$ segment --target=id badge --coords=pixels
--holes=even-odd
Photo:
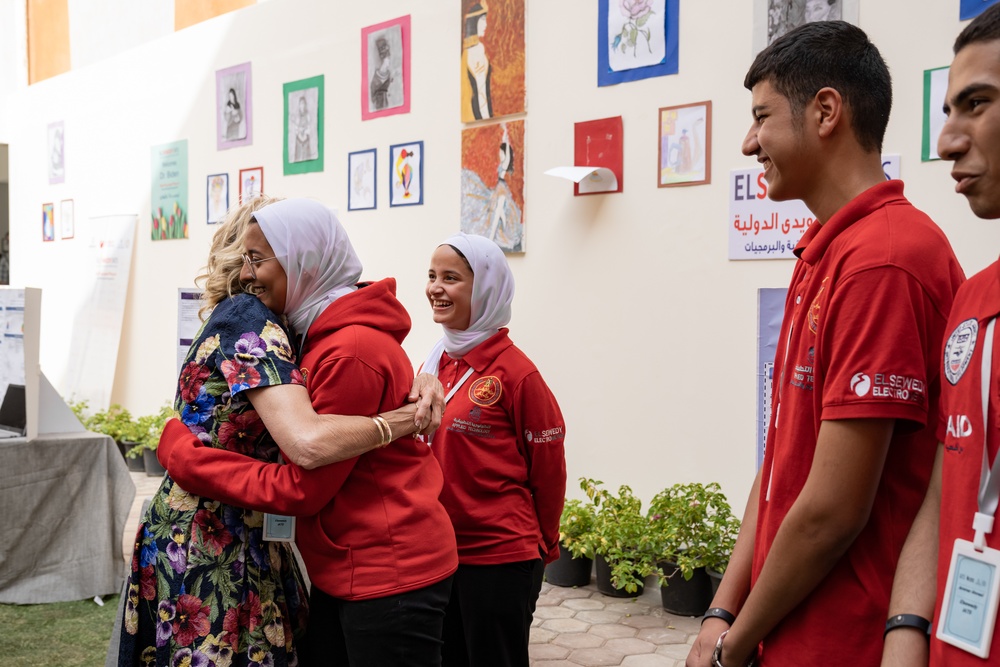
[[[981,658],[988,658],[998,608],[998,588],[1000,584],[1000,551],[986,547],[983,552],[976,551],[972,543],[966,540],[956,540],[951,560],[941,608],[941,616],[936,633],[937,638]]]
[[[265,513],[263,527],[263,540],[268,541],[293,542],[295,538],[295,517]]]

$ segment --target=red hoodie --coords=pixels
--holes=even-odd
[[[448,515],[438,499],[443,483],[442,472],[426,444],[407,437],[357,458],[308,471],[293,464],[268,464],[234,452],[202,446],[181,422],[172,420],[161,436],[159,458],[166,462],[170,476],[186,491],[247,508],[297,516],[297,541],[312,583],[334,597],[350,600],[378,598],[423,588],[450,576],[457,568],[456,540]],[[385,279],[337,299],[313,322],[306,337],[301,369],[317,414],[371,415],[403,405],[412,384],[413,369],[400,344],[410,330],[410,317],[395,297],[395,280]]]

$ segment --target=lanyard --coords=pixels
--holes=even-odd
[[[975,531],[974,546],[980,552],[985,548],[985,535],[992,532],[995,514],[1000,496],[1000,455],[994,458],[992,469],[989,465],[987,447],[989,427],[988,413],[990,394],[994,329],[996,319],[992,318],[987,326],[983,346],[981,382],[983,426],[983,446],[982,465],[978,496],[978,510],[975,515],[973,526]]]
[[[455,384],[455,385],[448,393],[445,397],[445,403],[447,404],[459,389],[468,379],[474,373],[474,368],[470,366],[466,372]],[[424,436],[427,446],[431,446],[433,442],[433,432]]]

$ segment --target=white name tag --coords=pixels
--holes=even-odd
[[[270,541],[293,542],[295,538],[295,517],[265,513],[263,527],[263,540]]]
[[[998,609],[998,590],[1000,586],[1000,551],[986,547],[983,552],[976,551],[972,542],[956,539],[949,569],[936,635],[939,640],[955,646],[981,658],[988,658]]]

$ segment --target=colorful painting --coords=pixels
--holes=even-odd
[[[419,205],[423,203],[423,175],[424,141],[418,141],[409,143],[390,146],[389,170],[390,174],[390,206],[398,206]]]
[[[262,194],[263,190],[263,167],[254,167],[256,168],[241,169],[239,173],[239,189],[240,203],[248,201]]]
[[[251,63],[247,62],[221,70],[216,71],[216,87],[217,149],[222,150],[240,146],[252,145],[252,107],[251,84]]]
[[[659,112],[658,187],[665,187],[707,184],[711,182],[711,101],[661,108]]]
[[[525,112],[525,0],[462,0],[461,113],[462,121],[467,123]]]
[[[467,129],[462,132],[462,156],[460,225],[463,232],[484,236],[494,241],[508,254],[525,251],[524,226],[524,120],[518,120]]]
[[[361,111],[363,120],[410,112],[410,15],[402,17],[364,28],[361,32]]]
[[[349,153],[348,176],[348,211],[376,209],[377,205],[377,181],[375,176],[377,172],[377,152],[375,148],[366,150]]]
[[[623,174],[623,125],[621,116],[576,123],[574,127],[574,166],[606,167],[614,173],[618,182],[618,188],[613,192],[623,192],[624,181]],[[599,194],[607,190],[589,192],[578,183],[574,185],[574,196]]]
[[[604,86],[678,73],[679,68],[678,57],[678,34],[679,0],[598,0],[598,86]]]
[[[324,75],[314,77],[284,84],[284,139],[283,154],[285,175],[324,171]]]
[[[152,177],[151,240],[184,239],[188,238],[188,144],[187,139],[152,147]]]
[[[50,203],[45,203],[42,207],[42,238],[43,242],[50,242],[55,240],[54,204]]]
[[[206,200],[207,224],[215,224],[221,222],[225,219],[229,206],[229,188],[228,173],[208,175],[206,186]]]
[[[74,239],[75,232],[74,199],[61,200],[60,213],[60,226],[62,239]]]

